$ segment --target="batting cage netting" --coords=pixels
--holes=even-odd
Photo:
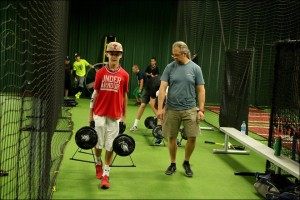
[[[300,2],[296,0],[253,1],[207,1],[179,1],[177,15],[177,22],[176,39],[184,41],[188,44],[192,57],[202,68],[206,83],[209,83],[209,90],[206,91],[207,98],[207,102],[216,104],[220,104],[220,100],[223,81],[226,51],[232,49],[250,49],[254,51],[253,62],[253,76],[252,81],[250,103],[256,106],[270,106],[271,102],[274,71],[273,67],[275,62],[276,42],[280,40],[300,40]]]
[[[206,115],[212,124],[218,127],[222,92],[224,87],[223,83],[225,71],[226,61],[232,60],[236,70],[230,73],[239,76],[241,70],[246,69],[246,65],[242,62],[243,54],[234,54],[225,56],[227,52],[234,52],[250,50],[254,53],[250,60],[252,71],[249,98],[249,118],[249,129],[258,132],[264,137],[268,137],[269,132],[270,110],[272,102],[272,97],[276,48],[276,43],[281,40],[300,40],[300,1],[275,0],[275,1],[179,1],[177,16],[177,27],[176,34],[178,40],[186,41],[191,51],[193,60],[201,66],[205,79],[208,88],[206,92],[206,102],[208,113],[215,114],[211,116]]]
[[[272,147],[275,135],[280,129],[284,135],[284,151],[287,156],[299,161],[299,141],[295,135],[299,134],[299,51],[295,42],[300,40],[300,0],[248,1],[238,0],[240,1],[179,1],[177,15],[177,23],[176,36],[178,40],[186,41],[191,51],[193,60],[201,66],[206,84],[206,110],[205,117],[207,122],[216,127],[220,126],[219,122],[224,126],[224,121],[239,129],[242,121],[248,122],[247,129],[251,136]],[[223,103],[221,97],[227,87],[228,95],[233,96],[235,102]],[[241,62],[245,59],[242,53],[234,53],[228,54],[228,52],[243,52],[250,50],[254,53],[247,62]],[[243,73],[249,69],[250,91],[245,86]],[[218,119],[223,108],[233,121],[228,123],[228,118]],[[244,110],[240,115],[240,108]],[[283,49],[278,52],[279,46]],[[248,106],[245,110],[245,102]],[[231,64],[230,73],[228,68]]]
[[[288,41],[290,42],[280,41],[276,46],[276,52],[275,73],[271,114],[270,128],[268,146],[273,147],[274,149],[275,137],[280,135],[282,139],[282,154],[283,154],[300,163],[300,41]],[[271,170],[275,168],[275,166],[271,166]]]
[[[1,46],[0,83],[0,168],[1,172],[0,183],[0,199],[50,199],[51,197],[57,171],[61,161],[65,145],[72,134],[72,126],[71,115],[68,108],[63,107],[64,61],[67,50],[68,14],[69,10],[68,1],[19,1],[1,0],[0,5],[0,42]]]

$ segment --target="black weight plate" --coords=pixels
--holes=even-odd
[[[98,141],[98,137],[97,133],[93,128],[86,126],[81,128],[76,132],[75,139],[75,141],[79,148],[84,149],[90,149],[94,147],[97,143]]]
[[[117,155],[122,156],[127,156],[131,154],[134,151],[135,147],[135,143],[134,139],[130,136],[126,134],[120,134],[114,139],[113,144],[113,149]]]
[[[155,125],[155,118],[152,116],[150,116],[146,118],[144,122],[145,127],[149,129],[153,129],[153,128]]]
[[[157,127],[156,125],[152,131],[152,135],[156,138],[159,139],[163,139],[162,130],[162,126],[161,125],[157,125]]]

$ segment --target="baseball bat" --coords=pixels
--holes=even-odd
[[[243,150],[246,148],[243,146],[233,145],[229,143],[228,148],[229,146],[229,149]],[[224,146],[224,143],[220,143],[209,141],[205,141],[205,143],[219,145],[220,146]]]

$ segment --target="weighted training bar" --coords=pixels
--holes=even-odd
[[[127,156],[131,154],[134,151],[135,147],[135,143],[134,139],[130,136],[126,134],[120,134],[114,139],[113,144],[113,149],[116,153],[117,155],[122,156]]]
[[[152,134],[155,138],[159,139],[163,139],[162,131],[162,127],[161,125],[157,125],[157,119],[155,117],[151,116],[150,116],[145,119],[144,124],[148,129],[152,129]]]
[[[149,129],[153,129],[157,124],[157,119],[152,116],[150,116],[146,118],[144,122],[144,125]]]
[[[124,122],[120,121],[119,124],[119,135],[114,139],[113,144],[113,149],[116,153],[117,155],[122,156],[127,156],[131,154],[134,151],[135,147],[135,143],[134,139],[130,136],[126,134],[123,134],[126,128],[126,124]]]
[[[82,149],[90,149],[94,147],[97,144],[98,140],[98,136],[94,128],[87,126],[85,126],[81,128],[76,132],[75,139],[75,141],[79,148],[80,147]]]
[[[124,122],[120,121],[119,124],[119,134],[121,134],[125,132],[126,128],[126,124]],[[90,121],[90,126],[91,128],[95,128],[95,121]]]
[[[180,130],[179,130],[181,134],[182,139],[187,140],[187,136],[185,132],[184,128],[180,128]]]
[[[152,135],[156,138],[159,139],[163,139],[162,130],[162,126],[160,125],[158,125],[154,127],[152,131]]]
[[[114,139],[113,144],[113,149],[116,154],[120,156],[127,156],[131,154],[134,151],[135,147],[135,143],[134,139],[130,136],[122,133],[124,132],[126,128],[126,124],[123,122],[119,122],[119,135]],[[94,121],[90,121],[90,126],[85,126],[79,129],[76,133],[75,137],[75,141],[79,148],[84,149],[91,149],[96,145],[98,141],[98,137],[97,133],[94,129],[95,125]]]

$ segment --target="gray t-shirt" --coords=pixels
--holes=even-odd
[[[161,77],[161,80],[167,82],[169,86],[167,100],[167,108],[174,110],[183,110],[190,109],[196,107],[196,86],[205,84],[201,68],[197,64],[190,60],[187,64],[180,65],[175,61],[167,65]]]

